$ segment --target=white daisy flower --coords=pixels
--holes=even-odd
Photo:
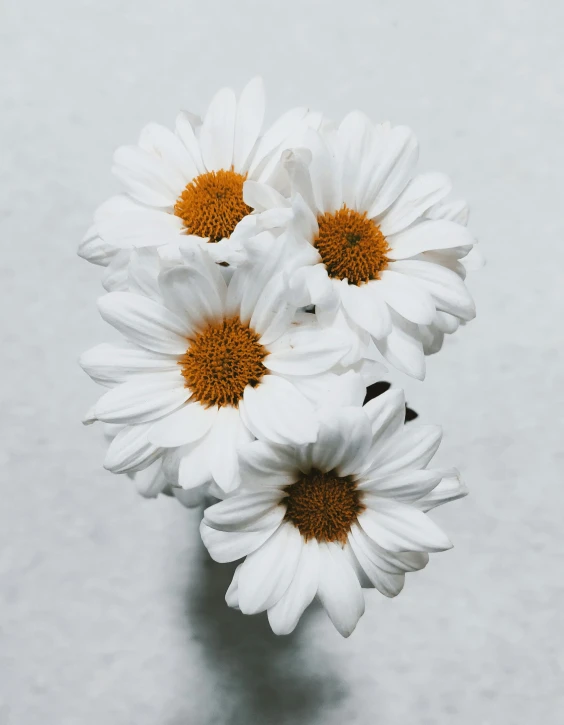
[[[346,351],[346,341],[338,331],[320,329],[314,315],[295,315],[295,309],[287,302],[283,275],[276,273],[279,258],[273,253],[258,266],[247,265],[235,271],[227,284],[221,270],[203,250],[191,248],[183,251],[189,263],[167,268],[157,276],[158,290],[153,287],[154,276],[138,274],[145,293],[112,292],[98,300],[102,317],[126,337],[125,344],[103,344],[84,354],[80,364],[95,381],[111,387],[88,414],[85,423],[97,420],[125,425],[110,445],[104,466],[113,472],[139,471],[162,456],[166,476],[184,488],[198,487],[213,479],[225,492],[239,485],[237,449],[257,436],[279,444],[315,442],[319,426],[315,411],[319,402],[361,406],[366,390],[360,375],[352,371],[339,376],[331,371]],[[275,247],[274,239],[263,241]]]
[[[460,276],[451,268],[473,248],[474,240],[466,227],[447,218],[431,219],[425,214],[450,192],[450,182],[444,174],[428,173],[413,176],[418,154],[417,142],[411,130],[405,127],[374,126],[362,113],[353,112],[332,132],[320,133],[310,130],[307,135],[307,149],[284,152],[283,163],[291,180],[292,194],[290,199],[279,203],[281,209],[292,210],[290,229],[296,243],[289,252],[290,285],[299,304],[313,304],[324,325],[343,319],[365,345],[372,341],[384,358],[397,368],[419,379],[424,378],[425,366],[421,326],[434,325],[443,312],[460,320],[471,320],[475,314],[474,304]],[[274,220],[273,209],[278,202],[261,183],[246,182],[245,201]]]
[[[206,245],[217,262],[236,263],[244,257],[240,239],[254,227],[255,219],[249,216],[253,210],[243,200],[243,184],[248,178],[265,184],[275,168],[281,151],[286,148],[295,134],[307,124],[319,125],[320,119],[303,108],[296,108],[286,113],[263,133],[262,129],[265,109],[264,87],[261,78],[254,78],[243,90],[238,101],[232,89],[221,89],[213,99],[202,121],[191,113],[183,112],[177,117],[175,133],[153,122],[143,129],[137,146],[124,146],[115,151],[113,171],[125,187],[126,194],[113,197],[99,207],[95,215],[95,221],[79,248],[79,255],[92,262],[109,267],[103,281],[107,289],[119,289],[120,274],[127,263],[130,249],[144,246],[167,245],[178,246],[179,242]]]
[[[405,402],[402,390],[390,390],[361,408],[323,409],[317,442],[297,446],[281,446],[257,440],[241,450],[242,486],[233,496],[206,509],[200,533],[213,559],[221,563],[245,558],[236,571],[226,597],[228,604],[250,615],[266,610],[274,633],[289,634],[314,597],[318,597],[339,633],[349,637],[364,611],[363,587],[374,587],[389,598],[397,595],[402,589],[406,572],[420,570],[428,563],[428,553],[450,549],[450,540],[424,512],[440,504],[467,494],[455,471],[438,471],[425,468],[438,448],[441,432],[436,426],[404,426]]]

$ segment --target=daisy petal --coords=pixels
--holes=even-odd
[[[441,173],[432,172],[419,175],[412,179],[389,210],[385,214],[379,225],[381,231],[385,236],[402,231],[423,215],[430,207],[449,193],[452,187],[450,180],[446,175]]]
[[[375,553],[373,549],[365,545],[362,538],[350,536],[349,539],[350,545],[355,555],[360,566],[374,587],[385,596],[390,597],[395,597],[400,593],[404,586],[405,576],[403,573],[391,573],[380,567],[380,559]]]
[[[320,411],[320,421],[318,438],[314,443],[303,447],[299,452],[301,470],[313,468],[326,472],[337,470],[339,476],[346,476],[356,471],[368,452],[372,439],[370,424],[362,408],[349,408],[339,409],[325,408]]]
[[[301,616],[313,599],[318,589],[319,567],[319,556],[318,545],[315,538],[303,543],[299,561],[293,578],[287,590],[278,602],[272,607],[268,609],[268,619],[274,633],[280,635],[291,633],[295,628]]]
[[[233,490],[239,486],[240,482],[238,459],[238,448],[254,439],[243,423],[238,409],[228,406],[219,408],[217,417],[213,424],[209,443],[210,447],[211,469],[215,481],[223,491],[228,492]]]
[[[101,266],[107,266],[118,251],[115,246],[109,243],[99,235],[96,226],[92,226],[88,231],[78,248],[78,255],[84,259],[94,264]]]
[[[267,529],[255,532],[224,532],[208,526],[203,519],[200,525],[200,532],[202,540],[211,556],[216,562],[225,563],[243,558],[256,550],[273,535],[275,529]]]
[[[233,165],[235,170],[245,170],[251,153],[259,137],[265,113],[265,93],[262,78],[256,76],[245,87],[242,92],[237,105],[235,127]]]
[[[95,414],[98,419],[107,422],[114,423],[137,424],[152,421],[171,413],[183,405],[190,393],[183,385],[181,376],[176,372],[152,374],[147,376],[138,376],[128,382],[119,385],[102,396],[95,406]]]
[[[295,482],[299,476],[298,469],[293,453],[293,448],[286,446],[278,446],[259,441],[255,441],[242,447],[239,453],[242,480],[244,484],[262,487],[267,486],[280,488]]]
[[[193,125],[191,121],[191,114],[182,111],[177,117],[176,122],[176,132],[186,148],[195,165],[199,174],[205,173],[206,169],[203,161],[201,155],[200,145],[195,133]]]
[[[433,470],[407,470],[385,476],[372,478],[358,484],[359,490],[365,491],[368,496],[372,494],[386,498],[391,498],[401,502],[412,503],[426,495],[435,488],[441,479],[441,473]]]
[[[146,434],[151,424],[144,424],[133,426],[127,426],[117,434],[109,446],[104,463],[106,469],[116,474],[140,470],[147,467],[161,454],[161,450],[149,442]]]
[[[458,470],[454,469],[444,471],[436,472],[442,476],[440,483],[434,489],[418,500],[413,505],[422,511],[426,512],[445,503],[464,497],[468,494],[468,488],[461,478]]]
[[[226,290],[223,280],[220,285],[215,285],[208,275],[203,275],[198,271],[185,266],[179,266],[162,272],[159,276],[159,285],[166,304],[180,317],[185,321],[185,325],[192,333],[199,330],[208,321],[220,321],[223,317],[223,308]],[[185,351],[187,346],[185,342]]]
[[[319,550],[319,585],[317,594],[322,604],[335,627],[343,637],[348,637],[354,630],[358,621],[364,612],[364,599],[358,579],[347,561],[343,552],[339,546],[333,543],[319,543]]]
[[[420,380],[425,378],[425,359],[419,333],[418,327],[392,311],[391,317],[392,321],[392,329],[385,339],[375,341],[376,346],[385,359],[399,370]]]
[[[280,491],[270,489],[263,491],[259,491],[248,494],[242,494],[226,499],[207,508],[204,513],[204,520],[208,526],[225,531],[235,531],[239,530],[258,531],[267,528],[271,528],[281,523],[284,517],[286,509],[284,505],[280,505],[283,496]]]
[[[373,439],[372,443],[373,447],[380,445],[394,435],[403,429],[405,420],[405,413],[406,405],[404,391],[398,388],[392,388],[384,393],[369,401],[363,408],[371,423],[373,435]]]
[[[376,452],[370,463],[369,473],[376,476],[404,471],[424,468],[430,461],[439,447],[442,435],[441,427],[434,425],[412,425],[406,427],[383,443]]]
[[[179,369],[175,357],[167,356],[148,351],[131,344],[116,345],[104,343],[97,346],[82,354],[79,360],[79,364],[94,381],[108,387],[125,382],[137,374],[149,374],[153,372],[171,372]]]
[[[441,265],[419,260],[402,260],[390,264],[389,269],[392,273],[399,272],[405,277],[412,277],[417,283],[423,287],[432,298],[437,308],[442,311],[467,321],[475,318],[475,305],[462,279],[454,272]]]
[[[441,250],[459,247],[469,249],[474,245],[474,238],[466,228],[454,222],[443,220],[423,221],[395,235],[391,235],[386,239],[392,248],[387,254],[388,258],[395,260],[405,259],[430,250]]]
[[[294,576],[300,557],[302,546],[302,539],[297,529],[291,524],[282,524],[276,531],[262,546],[247,557],[241,567],[238,586],[239,609],[245,614],[255,614],[265,610],[277,603],[288,588]]]
[[[360,286],[350,285],[344,280],[339,287],[340,296],[346,313],[355,323],[368,332],[376,339],[384,338],[391,332],[391,320],[389,310],[383,297],[379,290],[378,281],[369,282]]]
[[[367,508],[358,516],[358,522],[367,535],[381,547],[392,552],[419,551],[436,552],[450,549],[452,545],[448,538],[436,524],[422,512],[411,506],[391,500],[378,498],[377,509]]]
[[[333,406],[337,407],[346,406],[361,407],[366,394],[366,386],[362,376],[353,370],[349,370],[344,374],[324,373],[312,376],[302,377],[295,376],[291,379],[293,384],[316,408]]]
[[[213,424],[218,412],[217,406],[206,408],[196,402],[189,402],[174,413],[156,422],[149,431],[149,439],[156,445],[163,447],[175,447],[194,442],[202,438],[209,430]],[[184,395],[185,399],[190,396],[190,391],[184,387]]]
[[[240,405],[244,412],[245,419],[249,426],[252,433],[258,438],[265,438],[273,443],[284,444],[290,443],[303,444],[314,441],[317,437],[318,425],[313,408],[304,396],[288,381],[275,375],[265,375],[256,388],[246,387],[243,400]]]
[[[234,136],[236,113],[236,98],[232,89],[224,88],[217,93],[212,100],[204,118],[200,134],[200,146],[203,160],[208,171],[214,171],[222,169],[230,169],[233,163]]]
[[[379,216],[397,199],[408,183],[415,167],[418,156],[418,144],[413,132],[407,127],[397,126],[382,138],[382,147],[379,154],[379,162],[371,177],[370,184],[362,202],[362,208],[368,209],[368,217],[373,218]]]
[[[315,375],[325,372],[337,364],[348,350],[348,341],[346,336],[338,330],[326,329],[317,329],[311,325],[306,327],[296,327],[290,330],[277,340],[271,348],[271,354],[266,357],[264,364],[269,370],[284,375],[295,375],[302,376]]]
[[[169,310],[157,303],[140,295],[119,291],[121,292],[111,292],[98,300],[98,308],[103,319],[114,327],[128,339],[144,348],[160,353],[171,354],[181,354],[186,352],[187,344],[186,337],[191,331],[186,323]]]
[[[379,283],[379,290],[388,305],[410,322],[418,324],[429,324],[433,322],[436,316],[435,306],[429,293],[406,275],[390,269],[382,271]]]

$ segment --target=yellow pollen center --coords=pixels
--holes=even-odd
[[[333,471],[325,473],[313,469],[298,482],[285,487],[287,508],[285,519],[295,525],[306,540],[313,539],[323,542],[335,542],[346,543],[347,536],[353,523],[364,509],[356,484],[352,476],[340,477]]]
[[[229,238],[237,225],[245,216],[251,213],[252,209],[243,201],[243,186],[246,176],[231,170],[218,170],[204,173],[194,178],[185,188],[175,204],[174,213],[183,220],[185,226],[189,233],[204,238],[208,238],[210,242],[217,242],[224,238]]]
[[[250,328],[242,323],[237,316],[209,326],[193,338],[187,351],[179,360],[186,387],[192,391],[192,400],[197,401],[206,407],[215,406],[236,406],[241,399],[246,386],[256,387],[267,371],[263,363],[267,353],[265,349],[259,342],[259,336]]]
[[[359,212],[344,206],[336,212],[320,214],[317,219],[319,228],[319,232],[314,242],[330,277],[341,279],[347,278],[350,284],[358,285],[379,278],[381,271],[386,268],[389,260],[386,255],[390,248],[378,225],[368,218],[366,212]]]

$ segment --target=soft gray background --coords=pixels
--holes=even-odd
[[[506,725],[535,722],[554,725],[564,722],[562,471],[564,201],[564,92],[563,5],[555,1],[491,0],[293,0],[262,2],[251,0],[3,0],[0,22],[1,174],[2,418],[0,455],[4,470],[0,528],[1,628],[0,723],[18,725],[209,725],[213,724]],[[99,392],[75,364],[79,352],[109,336],[96,311],[100,271],[74,256],[95,207],[117,188],[109,173],[113,148],[136,140],[140,127],[152,119],[172,126],[178,108],[202,110],[217,87],[229,83],[238,89],[257,72],[267,80],[270,119],[293,104],[307,104],[338,117],[357,106],[378,119],[411,124],[422,142],[421,168],[447,170],[473,210],[471,222],[490,263],[469,281],[478,303],[479,317],[431,360],[425,384],[401,380],[423,420],[441,423],[446,431],[439,461],[461,467],[472,496],[435,513],[456,544],[451,552],[435,556],[425,572],[409,576],[404,592],[394,601],[368,592],[367,612],[350,640],[342,640],[317,610],[306,616],[293,637],[275,638],[262,617],[246,618],[225,608],[223,597],[231,572],[210,564],[196,537],[197,516],[169,500],[142,501],[127,480],[102,471],[103,445],[99,430],[81,428],[80,417]]]

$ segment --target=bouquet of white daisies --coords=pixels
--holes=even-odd
[[[202,506],[201,537],[212,558],[219,562],[240,561],[226,595],[227,604],[248,615],[266,611],[274,633],[289,634],[313,599],[317,596],[339,633],[348,637],[364,611],[363,587],[374,587],[390,598],[401,592],[406,573],[426,567],[430,553],[451,548],[449,539],[427,514],[430,509],[467,494],[457,471],[428,468],[442,436],[439,427],[405,423],[406,407],[403,390],[392,388],[374,397],[366,390],[382,379],[386,364],[420,380],[425,376],[425,356],[440,350],[444,337],[475,316],[474,304],[464,282],[467,268],[480,262],[475,240],[467,228],[466,203],[446,200],[452,185],[443,173],[415,173],[418,145],[409,127],[375,123],[356,110],[337,124],[303,107],[290,110],[269,127],[263,125],[265,104],[262,80],[254,78],[237,98],[232,89],[219,90],[203,117],[182,111],[174,132],[154,123],[143,128],[137,145],[121,147],[115,153],[113,169],[125,190],[100,206],[79,251],[80,256],[105,268],[102,283],[107,292],[97,301],[101,316],[123,336],[121,343],[103,343],[84,353],[80,363],[89,376],[107,390],[88,412],[84,422],[102,421],[110,441],[104,465],[110,472],[130,474],[142,496],[172,495],[187,506]]]

